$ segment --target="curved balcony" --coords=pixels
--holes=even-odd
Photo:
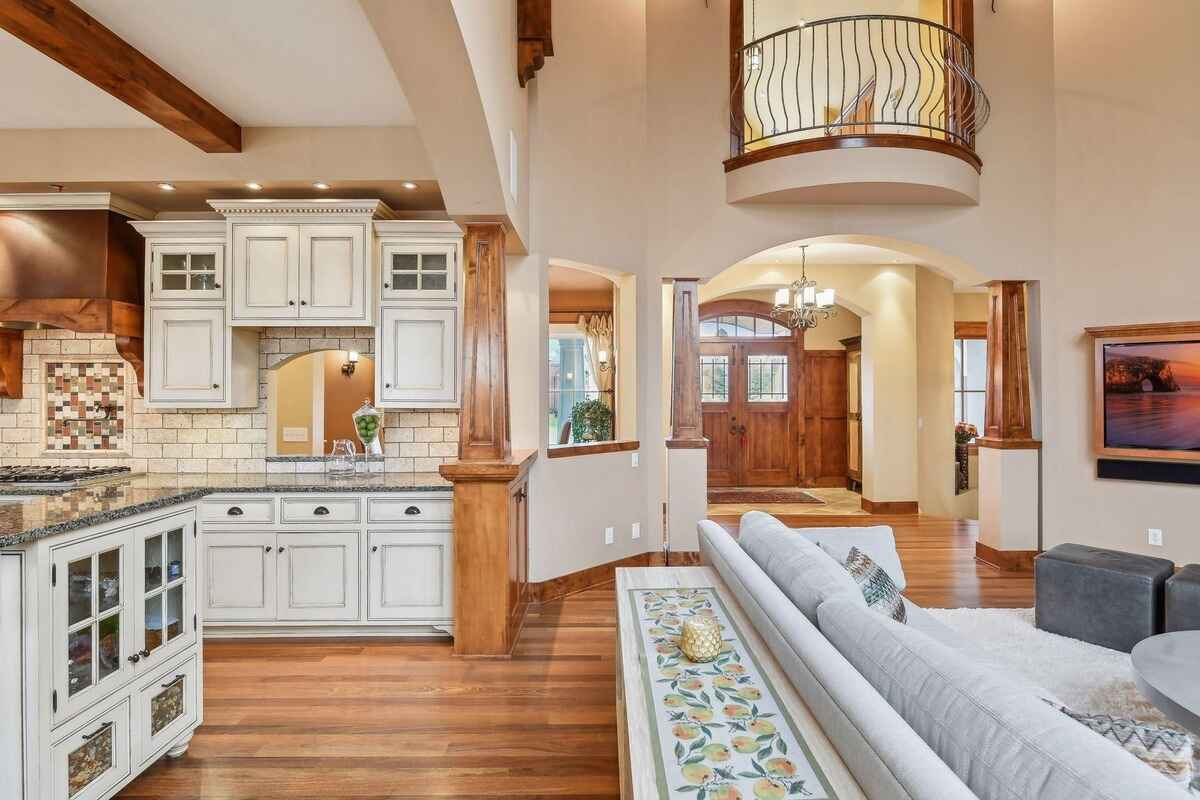
[[[894,15],[862,15],[827,19],[777,31],[734,50],[731,74],[731,157],[725,163],[729,202],[913,203],[970,204],[978,202],[978,177],[982,164],[974,148],[975,138],[990,116],[990,101],[974,75],[974,55],[969,40],[950,28],[928,20]]]

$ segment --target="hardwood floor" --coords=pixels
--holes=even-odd
[[[619,793],[614,698],[615,601],[611,585],[532,608],[511,660],[466,660],[453,657],[449,643],[418,641],[214,641],[205,643],[205,719],[184,759],[160,761],[118,796],[148,800],[248,800],[252,798],[306,798],[371,800],[426,797],[617,798]],[[1031,606],[1033,579],[976,564],[973,557],[974,528],[968,524],[914,517],[858,518],[785,519],[791,526],[884,523],[894,526],[913,601],[930,606],[974,605]],[[736,530],[736,516],[717,520]]]

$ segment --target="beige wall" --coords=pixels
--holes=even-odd
[[[1197,319],[1200,275],[1195,262],[1195,213],[1200,204],[1200,160],[1195,159],[1195,132],[1200,126],[1200,106],[1193,102],[1200,58],[1193,36],[1200,27],[1200,5],[1191,0],[1159,0],[1149,14],[1144,4],[1123,0],[1056,0],[1054,9],[1057,146],[1055,277],[1041,285],[1043,384],[1043,545],[1078,542],[1169,557],[1180,563],[1200,561],[1200,536],[1196,532],[1197,487],[1097,480],[1091,438],[1092,347],[1082,331],[1085,326]],[[1146,528],[1163,529],[1164,547],[1148,546]],[[1153,46],[1130,49],[1130,42],[1153,42]],[[1132,279],[1136,290],[1113,290]]]
[[[938,516],[962,517],[971,515],[966,501],[955,495],[954,463],[954,335],[955,305],[952,282],[924,268],[916,268],[917,352],[917,417],[919,505],[922,513]]]
[[[277,368],[275,379],[276,453],[280,455],[309,455],[313,454],[314,388],[314,358],[310,355],[297,358]],[[302,427],[308,432],[307,438],[300,442],[285,441],[282,430],[286,427]]]
[[[988,316],[989,293],[985,292],[960,292],[954,294],[954,321],[987,322]]]

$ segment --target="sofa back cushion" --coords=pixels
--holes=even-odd
[[[817,624],[817,608],[827,599],[843,593],[866,608],[866,604],[859,587],[843,566],[817,545],[792,531],[771,515],[755,511],[743,515],[739,530],[739,545],[809,620]]]
[[[853,546],[865,553],[887,573],[898,590],[903,591],[906,587],[906,578],[897,552],[895,539],[891,526],[881,525],[866,527],[824,527],[795,529],[798,534],[818,544],[840,562],[845,563]]]
[[[1128,753],[1051,708],[1027,688],[1011,681],[918,631],[874,613],[862,605],[837,597],[823,603],[818,610],[821,631],[976,795],[985,800],[1164,800],[1179,793],[1175,785]]]

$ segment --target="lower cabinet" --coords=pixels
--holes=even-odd
[[[131,775],[133,754],[130,699],[125,695],[115,704],[94,715],[90,715],[66,735],[52,744],[50,759],[51,789],[47,796],[57,800],[98,800]]]
[[[205,532],[203,547],[206,582],[203,593],[203,615],[206,621],[218,620],[235,621],[274,620],[276,613],[276,579],[275,532],[260,533],[239,531],[235,533]]]
[[[368,560],[368,617],[373,620],[433,620],[450,618],[453,614],[453,538],[450,531],[374,531],[367,533],[370,550]]]

